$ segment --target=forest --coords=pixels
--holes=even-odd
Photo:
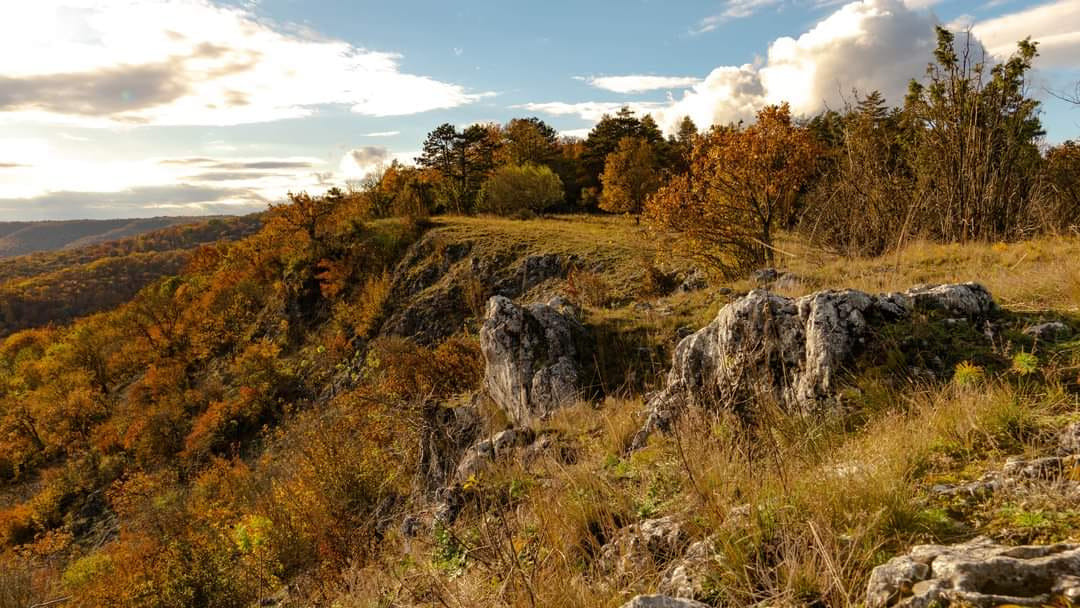
[[[414,167],[397,162],[324,195],[298,192],[259,215],[170,228],[113,242],[0,261],[0,608],[39,606],[677,606],[848,606],[865,604],[872,571],[919,544],[967,542],[985,535],[1001,543],[1050,545],[1077,540],[1076,461],[1058,459],[1058,477],[991,493],[944,492],[1006,466],[1006,458],[1042,456],[1080,413],[1080,143],[1046,145],[1028,80],[1037,44],[1022,40],[1009,60],[992,66],[974,62],[949,31],[939,29],[934,63],[913,79],[904,100],[887,100],[874,91],[853,93],[850,107],[809,117],[794,117],[786,104],[764,107],[753,122],[700,128],[687,119],[666,138],[651,117],[624,110],[600,120],[585,139],[563,138],[539,118],[431,130]],[[667,386],[684,339],[763,287],[790,298],[849,288],[896,295],[916,285],[974,281],[984,284],[998,304],[968,316],[924,309],[898,321],[866,313],[873,329],[834,381],[838,406],[811,414],[764,397],[736,407],[715,402],[643,437],[651,394]],[[491,328],[501,301],[541,306],[555,295],[576,312],[582,335],[565,340],[585,356],[574,402],[525,426],[491,400]],[[699,573],[677,604],[626,604],[668,585],[673,564]],[[679,528],[653,545],[648,530],[678,520]]]

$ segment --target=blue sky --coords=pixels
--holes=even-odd
[[[1080,136],[1080,110],[1047,96],[1045,89],[1072,90],[1080,71],[1080,0],[939,0],[857,0],[738,0],[676,3],[655,1],[430,2],[138,0],[41,0],[0,24],[0,220],[252,212],[292,189],[319,190],[363,174],[379,162],[413,157],[427,131],[441,123],[503,122],[514,116],[537,115],[567,134],[583,134],[603,112],[625,103],[654,114],[664,127],[688,113],[700,124],[746,119],[762,104],[786,100],[805,115],[839,105],[850,90],[878,88],[896,100],[909,76],[918,76],[929,57],[934,22],[972,30],[992,55],[1007,53],[1016,39],[1029,34],[1043,44],[1031,93],[1046,100],[1044,120],[1050,143]]]

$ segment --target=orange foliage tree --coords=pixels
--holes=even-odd
[[[687,253],[714,267],[727,277],[774,261],[774,239],[777,231],[793,222],[799,193],[813,175],[818,151],[816,140],[808,130],[792,123],[790,109],[786,104],[764,108],[758,113],[756,123],[744,129],[715,127],[695,145],[689,171],[672,179],[647,201],[646,214],[657,227],[682,232]]]

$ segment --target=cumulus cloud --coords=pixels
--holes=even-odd
[[[706,78],[663,103],[630,104],[635,111],[651,113],[667,132],[674,131],[682,117],[689,116],[700,126],[751,119],[759,108],[770,103],[789,102],[795,114],[813,114],[827,107],[840,107],[853,90],[864,92],[879,90],[892,102],[900,101],[910,78],[920,76],[930,60],[935,42],[934,26],[938,23],[931,13],[914,10],[900,0],[860,0],[843,6],[796,38],[783,37],[771,42],[764,58],[753,64],[716,67]],[[621,104],[604,102],[562,103],[528,103],[519,107],[555,115],[573,114],[592,121],[617,109]],[[734,15],[762,5],[749,2],[728,4]]]
[[[973,26],[972,32],[987,48],[990,53],[1000,58],[1006,57],[1016,50],[1016,42],[1030,36],[1037,42],[1040,55],[1035,61],[1036,66],[1044,68],[1075,68],[1080,54],[1080,3],[1075,0],[1058,0],[978,23]]]
[[[700,82],[700,78],[690,77],[656,76],[648,75],[623,75],[625,76],[585,77],[578,78],[597,88],[619,93],[638,93],[655,90],[680,89],[694,85]]]
[[[469,104],[489,93],[470,93],[462,86],[402,71],[400,55],[355,47],[343,41],[327,39],[300,28],[276,26],[255,18],[247,9],[214,5],[208,0],[41,0],[20,5],[18,18],[0,20],[0,117],[101,126],[120,124],[191,125],[232,125],[306,116],[323,104],[348,105],[354,112],[375,116],[404,115]]]
[[[364,146],[347,151],[339,164],[339,169],[344,176],[350,179],[364,176],[380,166],[389,163],[394,156],[389,149],[381,146]]]

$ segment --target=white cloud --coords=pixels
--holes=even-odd
[[[695,85],[700,82],[701,78],[691,77],[657,76],[644,75],[626,75],[622,76],[615,76],[578,78],[597,88],[619,93],[638,93],[655,90],[680,89]]]
[[[691,30],[691,34],[700,34],[713,31],[726,22],[737,19],[747,18],[764,9],[782,4],[784,0],[727,0],[724,4],[724,9],[719,13],[704,18]]]
[[[289,191],[306,190],[319,193],[330,186],[318,174],[325,169],[325,163],[319,159],[303,157],[263,158],[228,158],[206,157],[117,160],[70,159],[51,154],[48,148],[39,146],[39,153],[32,159],[0,171],[0,207],[8,219],[52,217],[130,217],[163,214],[199,214],[223,212],[230,208],[235,212],[253,211],[265,207],[266,203],[282,200]],[[8,145],[0,140],[0,149]]]
[[[99,126],[120,124],[223,125],[259,122],[307,116],[322,104],[342,104],[359,113],[377,116],[403,115],[468,104],[488,94],[469,93],[461,86],[401,71],[399,55],[360,48],[297,28],[271,25],[242,8],[216,6],[208,0],[42,0],[20,3],[18,17],[0,20],[0,117]]]
[[[340,171],[349,179],[361,177],[390,161],[392,155],[389,149],[381,146],[365,146],[352,149],[346,152],[339,164]]]
[[[566,137],[583,139],[587,138],[592,129],[590,128],[581,128],[577,129],[562,130],[558,133],[560,137]]]
[[[1057,0],[975,24],[971,32],[986,46],[990,53],[999,58],[1006,57],[1016,50],[1016,42],[1029,36],[1038,43],[1039,56],[1035,61],[1035,65],[1042,68],[1075,68],[1080,54],[1080,3],[1076,0]]]
[[[391,131],[371,132],[361,135],[364,137],[390,137],[395,136],[400,134],[400,131],[395,130]]]
[[[612,102],[582,102],[576,103],[554,102],[545,102],[541,103],[529,103],[510,106],[513,108],[559,116],[577,116],[586,120],[597,121],[605,114],[613,114],[617,112],[623,107],[627,107],[638,113],[651,113],[661,108],[666,104],[655,102],[632,102],[628,103]]]
[[[789,102],[795,114],[812,114],[829,107],[840,107],[854,89],[863,93],[879,89],[890,102],[900,102],[910,78],[922,76],[934,48],[936,18],[929,13],[913,10],[900,0],[860,0],[843,6],[796,38],[782,37],[770,43],[766,56],[756,64],[717,67],[704,79],[662,104],[646,103],[630,105],[636,111],[651,113],[666,131],[673,132],[683,116],[690,116],[700,127],[752,119],[757,110],[768,103]],[[589,102],[570,104],[554,102],[519,106],[555,115],[573,114],[592,120],[618,109],[618,103]]]

